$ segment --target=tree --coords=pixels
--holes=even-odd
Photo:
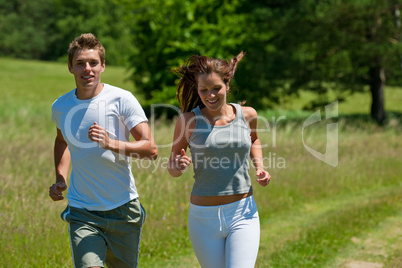
[[[46,53],[51,47],[48,41],[48,34],[54,22],[53,12],[54,2],[53,0],[42,0],[32,1],[16,0],[12,1],[6,0],[0,0],[0,56],[4,56],[22,58],[35,58],[37,59],[46,57]]]
[[[128,12],[124,7],[117,5],[115,1],[104,0],[90,1],[66,0],[52,0],[55,2],[54,15],[57,19],[53,29],[52,52],[52,59],[66,58],[66,52],[69,44],[73,39],[81,34],[90,32],[100,39],[106,50],[106,60],[108,65],[123,65],[127,64],[128,57],[132,52],[132,42],[130,28],[124,18]]]
[[[256,15],[255,23],[259,32],[264,34],[269,26],[274,28],[275,35],[265,41],[258,47],[251,46],[253,61],[264,63],[269,71],[267,75],[260,73],[253,73],[253,80],[263,82],[270,90],[275,89],[270,98],[281,100],[280,94],[295,94],[301,89],[314,91],[321,97],[321,101],[326,101],[326,92],[330,89],[336,90],[340,94],[352,93],[363,89],[365,85],[369,86],[372,97],[371,116],[380,124],[384,122],[385,116],[383,93],[385,84],[385,77],[399,71],[399,55],[401,55],[401,45],[398,40],[401,30],[395,23],[395,10],[399,7],[387,0],[363,0],[359,1],[341,0],[332,0],[322,1],[307,0],[303,1],[259,1],[254,4],[253,11]],[[270,23],[262,24],[264,12]],[[249,42],[253,43],[259,43],[258,38]]]
[[[74,38],[82,33],[91,32],[101,39],[107,51],[107,63],[114,65],[122,65],[127,63],[128,55],[132,53],[132,43],[130,29],[123,18],[127,12],[124,8],[112,1],[107,0],[89,1],[65,0],[37,0],[33,1],[19,0],[0,0],[0,56],[4,56],[20,58],[48,60],[66,60],[66,52],[69,44]]]
[[[336,31],[339,42],[331,44],[326,44],[326,47],[320,47],[320,51],[326,52],[326,56],[331,62],[331,57],[335,58],[337,55],[328,55],[329,51],[334,51],[334,54],[345,54],[350,62],[352,67],[349,72],[343,72],[346,79],[338,79],[338,81],[345,85],[348,83],[357,81],[358,86],[364,84],[369,86],[372,98],[371,111],[371,116],[380,124],[384,123],[386,117],[384,103],[384,91],[386,80],[386,75],[387,69],[398,69],[398,62],[394,59],[397,59],[401,48],[397,37],[401,29],[396,28],[394,13],[396,6],[385,0],[369,1],[334,1],[333,5],[328,5],[322,8],[329,19],[326,28],[332,31]],[[336,75],[342,74],[342,70],[339,70]],[[331,80],[336,81],[333,77],[329,76]]]
[[[205,55],[227,59],[236,55],[243,49],[242,45],[247,37],[242,30],[247,27],[247,17],[240,8],[245,0],[229,1],[199,0],[191,1],[171,0],[162,2],[157,0],[145,1],[129,1],[119,0],[120,4],[133,13],[127,20],[131,22],[133,35],[133,46],[135,50],[130,59],[130,63],[132,71],[132,80],[137,88],[141,89],[148,101],[145,106],[155,103],[164,103],[177,104],[175,90],[175,83],[176,77],[170,72],[170,68],[176,67],[184,63],[184,60],[194,54]]]
[[[300,90],[310,90],[317,93],[318,99],[310,108],[328,102],[327,93],[330,88],[342,97],[362,89],[366,86],[371,88],[373,102],[371,112],[372,117],[381,123],[385,120],[383,93],[386,77],[394,78],[399,66],[399,56],[402,55],[399,37],[401,30],[395,24],[395,11],[399,7],[388,0],[329,0],[323,1],[309,0],[199,1],[184,1],[172,0],[161,2],[156,0],[144,2],[121,0],[118,2],[133,12],[131,19],[135,51],[131,58],[132,79],[138,88],[142,89],[148,100],[171,103],[175,97],[174,78],[169,72],[169,67],[177,66],[192,54],[201,54],[228,59],[242,50],[246,51],[247,55],[239,66],[235,80],[240,90],[234,92],[233,97],[235,101],[245,100],[251,105],[257,108],[266,108],[281,101],[289,95],[297,95]]]

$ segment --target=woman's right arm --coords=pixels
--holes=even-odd
[[[183,114],[178,118],[175,129],[174,134],[173,143],[168,165],[168,171],[172,177],[178,177],[182,175],[186,171],[187,167],[191,164],[191,160],[186,154],[186,150],[188,146],[189,142],[188,142],[195,124],[195,117],[192,112],[188,112]]]

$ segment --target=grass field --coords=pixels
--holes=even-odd
[[[388,87],[385,93],[389,122],[382,128],[370,121],[366,113],[369,109],[370,98],[367,92],[353,96],[344,103],[339,104],[339,116],[330,122],[338,124],[338,165],[334,167],[318,160],[309,153],[303,143],[320,152],[325,152],[327,122],[323,121],[305,128],[302,141],[303,122],[314,112],[303,112],[296,110],[310,97],[306,92],[300,100],[294,100],[281,110],[258,112],[268,120],[261,120],[260,127],[266,130],[260,133],[261,141],[268,147],[264,148],[265,165],[273,177],[271,183],[266,189],[253,182],[261,222],[261,243],[256,267],[402,267],[402,161],[401,157],[402,139],[402,89]],[[48,196],[48,188],[54,182],[53,143],[56,131],[50,119],[50,107],[55,98],[74,88],[73,78],[64,64],[6,59],[0,59],[0,147],[2,151],[0,158],[0,267],[72,267],[67,226],[59,217],[67,201],[53,202]],[[170,152],[169,144],[173,134],[173,125],[165,120],[158,120],[152,124],[156,141],[161,146],[158,159],[154,162],[133,161],[133,168],[141,200],[148,214],[143,233],[139,267],[199,267],[191,246],[187,230],[188,200],[193,181],[191,171],[176,179],[169,176],[164,164]],[[133,87],[126,79],[128,75],[123,68],[107,67],[102,81],[134,91]]]

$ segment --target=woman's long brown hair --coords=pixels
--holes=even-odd
[[[242,59],[245,54],[244,52],[240,52],[236,57],[231,58],[230,62],[220,59],[211,58],[204,56],[193,55],[181,66],[171,70],[181,78],[177,86],[177,97],[182,112],[188,112],[200,105],[202,108],[203,104],[198,94],[197,81],[199,75],[204,74],[216,73],[221,77],[223,82],[229,87],[237,67],[238,62]]]

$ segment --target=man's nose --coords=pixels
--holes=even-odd
[[[91,67],[88,61],[86,64],[85,62],[85,66],[84,70],[86,71],[90,71]]]

